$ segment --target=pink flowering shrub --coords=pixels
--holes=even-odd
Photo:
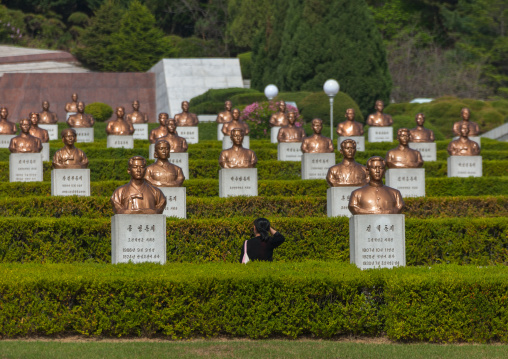
[[[267,139],[270,135],[270,128],[269,121],[272,114],[278,112],[278,103],[271,101],[265,101],[263,102],[255,102],[245,107],[241,114],[241,119],[248,123],[250,130],[250,137],[254,139]],[[303,121],[297,108],[289,104],[286,104],[286,113],[295,112],[296,116],[295,126],[300,127],[303,125]]]

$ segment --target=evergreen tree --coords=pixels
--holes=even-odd
[[[253,62],[254,68],[252,82],[253,87],[261,90],[269,83],[274,83],[283,91],[322,91],[322,86],[327,79],[333,78],[340,82],[341,88],[357,102],[364,113],[371,111],[377,98],[388,101],[391,89],[391,80],[388,70],[384,45],[364,0],[276,0],[275,20],[255,42],[253,50]]]

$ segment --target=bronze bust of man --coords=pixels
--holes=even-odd
[[[423,113],[418,113],[415,118],[416,123],[417,127],[409,130],[410,134],[410,142],[419,143],[425,143],[434,142],[435,140],[433,131],[428,129],[424,128],[425,116]]]
[[[326,178],[327,182],[331,187],[352,186],[363,186],[367,184],[369,180],[369,176],[366,167],[360,164],[355,161],[356,147],[356,142],[351,139],[347,139],[340,143],[341,148],[340,152],[344,157],[342,162],[329,168]]]
[[[158,139],[167,135],[167,125],[166,121],[168,120],[169,116],[167,113],[159,113],[158,120],[160,126],[154,129],[150,132],[149,138],[149,142],[152,143],[156,143],[157,139]]]
[[[375,127],[385,127],[390,126],[393,124],[393,120],[391,116],[383,113],[384,107],[384,102],[381,100],[377,100],[375,104],[375,106],[376,112],[372,114],[369,115],[366,122],[367,125]]]
[[[114,192],[110,200],[115,214],[162,214],[166,205],[166,198],[160,189],[154,186],[144,179],[146,171],[146,161],[144,157],[140,156],[134,156],[129,159],[128,173],[132,177],[128,184],[118,187]]]
[[[225,110],[221,112],[217,115],[216,122],[219,123],[226,123],[232,121],[233,117],[231,110],[232,110],[232,102],[228,100],[226,101],[225,102]]]
[[[239,110],[235,108],[232,112],[232,121],[224,123],[222,129],[222,133],[226,136],[230,136],[232,128],[233,129],[238,128],[242,130],[244,135],[248,135],[250,131],[248,125],[245,121],[241,120],[240,119],[240,112]]]
[[[167,134],[164,136],[159,138],[159,140],[163,140],[167,141],[170,145],[170,152],[179,153],[187,151],[188,145],[186,139],[177,135],[176,129],[177,127],[175,119],[168,119],[166,122]]]
[[[346,137],[353,136],[362,136],[364,133],[363,124],[359,122],[355,121],[355,111],[352,107],[346,110],[345,117],[346,121],[339,123],[337,127],[336,133],[340,136]]]
[[[139,111],[140,105],[139,100],[135,100],[132,104],[133,112],[129,114],[127,114],[126,119],[127,121],[136,124],[148,123],[148,118],[147,114]]]
[[[197,126],[199,122],[197,115],[189,112],[189,102],[187,101],[183,101],[181,107],[182,105],[182,113],[177,114],[174,116],[174,120],[175,120],[178,127]]]
[[[383,158],[379,156],[373,156],[367,162],[367,168],[370,180],[368,184],[352,192],[348,207],[350,211],[353,215],[376,214],[400,214],[405,206],[401,193],[396,189],[384,185],[382,180],[385,172],[385,162]]]
[[[148,166],[146,170],[145,179],[153,185],[159,187],[180,187],[185,179],[184,175],[181,168],[169,162],[168,159],[170,156],[170,144],[165,140],[158,140],[155,145],[154,157],[156,158],[156,162]]]
[[[55,124],[58,122],[58,118],[57,114],[49,111],[50,103],[47,101],[43,101],[42,104],[42,112],[39,113],[40,120],[40,124]]]
[[[257,163],[257,158],[255,154],[252,150],[243,148],[242,144],[244,136],[241,129],[233,129],[230,136],[232,141],[233,145],[230,149],[223,150],[220,154],[219,159],[219,163],[220,167],[225,169],[236,168],[254,168]]]
[[[29,118],[31,122],[31,125],[29,133],[31,135],[40,139],[42,143],[48,143],[49,141],[49,135],[47,130],[43,129],[38,126],[39,118],[39,114],[35,112],[31,112],[29,115]]]
[[[480,147],[476,142],[469,139],[468,136],[470,130],[470,126],[466,123],[463,123],[460,128],[460,137],[456,140],[451,141],[448,146],[447,150],[450,156],[480,156]]]
[[[123,107],[116,107],[116,115],[118,117],[114,120],[110,120],[106,128],[106,133],[109,135],[127,136],[132,135],[135,131],[132,124],[124,119],[125,111]]]
[[[1,107],[0,110],[0,135],[12,135],[16,134],[17,130],[16,124],[11,122],[7,119],[8,115],[8,109],[5,107]]]
[[[459,136],[461,136],[461,128],[463,124],[467,124],[469,128],[469,132],[468,136],[476,136],[478,135],[480,131],[479,126],[477,123],[470,121],[470,112],[469,108],[462,108],[461,110],[461,114],[462,120],[454,123],[453,127],[453,131],[454,135]]]
[[[68,127],[77,128],[90,128],[94,126],[95,120],[92,115],[83,113],[85,109],[85,105],[81,100],[77,105],[77,113],[68,117],[67,121]]]
[[[322,127],[322,120],[317,118],[312,120],[312,127],[314,134],[304,139],[301,146],[302,153],[333,153],[334,149],[333,144],[331,139],[321,135]]]
[[[288,124],[288,121],[286,115],[286,105],[285,101],[281,100],[278,105],[279,109],[279,111],[273,114],[272,115],[269,121],[270,126],[273,127],[280,127],[284,126]]]
[[[281,127],[278,133],[277,139],[279,143],[282,142],[302,142],[306,135],[304,129],[301,127],[295,127],[296,115],[294,112],[290,112],[287,117],[288,121],[288,125]]]
[[[77,137],[76,131],[71,128],[66,128],[61,133],[62,141],[65,145],[62,149],[57,150],[53,157],[52,166],[55,169],[83,169],[87,168],[89,163],[88,159],[85,154],[81,149],[76,148],[74,144],[75,144]]]
[[[393,149],[388,151],[386,157],[386,164],[388,168],[419,168],[423,166],[423,160],[421,155],[419,151],[409,148],[408,144],[410,135],[409,134],[409,130],[406,128],[400,128],[397,133],[397,137],[399,142],[399,146]]]
[[[42,150],[42,143],[40,139],[29,134],[31,123],[30,119],[25,118],[20,120],[21,134],[11,139],[9,149],[11,153],[40,153]]]
[[[74,113],[78,112],[77,108],[78,104],[78,97],[77,93],[73,93],[71,97],[72,97],[72,102],[67,103],[65,106],[65,111],[68,112]]]

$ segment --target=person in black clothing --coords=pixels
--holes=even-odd
[[[246,241],[247,254],[250,260],[271,261],[273,260],[273,250],[282,244],[285,240],[284,236],[271,227],[270,222],[264,218],[259,218],[254,221],[254,227],[253,229],[255,237]],[[242,246],[240,261],[241,263],[244,255],[245,242]]]

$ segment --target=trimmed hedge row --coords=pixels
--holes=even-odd
[[[228,218],[241,216],[250,217],[287,217],[292,218],[315,217],[326,217],[327,197],[299,196],[287,197],[277,196],[271,197],[199,198],[190,196],[187,200],[187,218],[191,219],[210,218]],[[95,218],[114,216],[108,197],[31,197],[0,199],[0,217],[51,217],[55,218],[66,217]],[[406,207],[404,214],[409,218],[480,217],[508,217],[508,195],[497,197],[453,197],[411,198],[405,199]]]
[[[110,263],[110,218],[86,219],[67,217],[58,219],[44,218],[11,218],[0,218],[0,262],[41,263],[99,262]],[[406,219],[406,249],[408,265],[426,265],[438,263],[451,263],[484,265],[508,263],[508,221],[504,218],[448,218],[444,219]],[[251,236],[252,221],[255,217],[209,219],[167,220],[167,258],[169,262],[191,262],[195,263],[223,261],[237,263],[243,241]],[[289,261],[300,261],[305,259],[349,261],[349,226],[347,218],[271,218],[274,227],[286,236],[286,243],[276,250],[275,259]]]
[[[431,197],[464,196],[495,196],[508,195],[508,177],[454,178],[426,178],[426,196]],[[310,196],[321,197],[326,196],[328,185],[325,180],[259,180],[258,185],[259,196]],[[0,198],[5,197],[46,196],[51,196],[51,182],[33,182],[19,183],[2,182],[0,186]],[[220,194],[218,180],[212,179],[194,179],[184,181],[188,197],[216,197]],[[91,192],[93,196],[101,196],[110,197],[117,187],[125,184],[127,180],[121,181],[100,181],[91,183]]]
[[[507,342],[508,269],[504,267],[442,266],[361,271],[353,266],[341,263],[308,261],[303,263],[202,264],[142,265],[26,265],[12,264],[0,266],[0,294],[2,298],[0,314],[0,333],[3,337],[71,335],[110,337],[161,337],[180,339],[209,337],[290,338],[309,336],[320,338],[334,338],[342,336],[378,336],[386,333],[390,339],[402,341],[455,342]]]

